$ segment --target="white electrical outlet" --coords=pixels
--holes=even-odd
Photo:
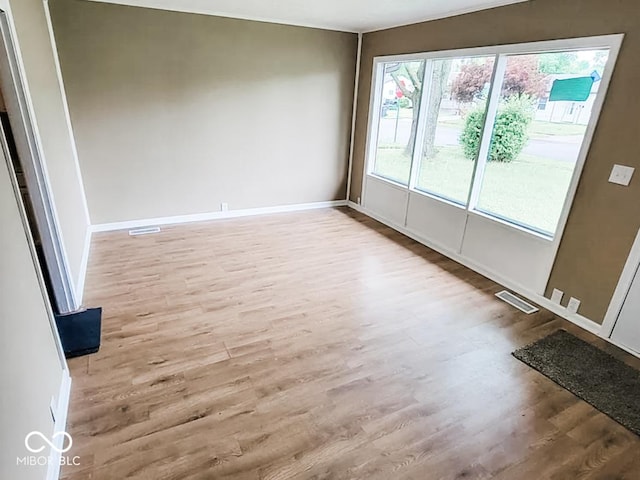
[[[625,186],[629,185],[635,169],[631,167],[615,164],[612,169],[609,179],[609,182]]]
[[[556,304],[560,304],[564,293],[563,291],[554,288],[553,291],[551,298],[551,301]]]
[[[228,211],[229,208],[228,203],[224,202],[222,204],[221,202],[220,209],[222,211]]]
[[[577,313],[579,307],[581,302],[577,299],[573,297],[571,297],[567,306],[567,310],[571,313]]]

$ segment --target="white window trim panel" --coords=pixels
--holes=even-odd
[[[610,338],[613,332],[616,323],[624,305],[627,296],[635,278],[640,268],[640,229],[636,235],[635,239],[618,281],[617,285],[609,305],[602,325],[601,336],[606,338]]]
[[[362,182],[362,204],[367,209],[367,182],[372,178],[395,188],[405,189],[408,193],[405,208],[408,212],[410,195],[419,195],[467,210],[467,218],[478,218],[515,231],[534,242],[543,241],[549,245],[551,261],[544,268],[545,285],[538,284],[535,288],[541,294],[550,275],[565,228],[578,185],[605,99],[623,39],[625,34],[608,35],[505,45],[428,52],[422,53],[374,57],[371,80],[370,104],[365,154],[365,167]],[[484,172],[476,163],[469,198],[466,206],[461,206],[437,195],[415,189],[415,162],[412,163],[408,185],[403,185],[373,173],[378,134],[378,113],[380,109],[382,98],[378,82],[384,64],[390,62],[404,62],[468,56],[484,56],[495,55],[497,59],[494,76],[501,74],[498,70],[501,55],[516,54],[546,53],[556,51],[594,49],[609,48],[609,58],[604,70],[598,95],[593,106],[591,117],[586,130],[557,226],[553,238],[549,236],[513,222],[499,218],[475,209],[477,205],[477,190],[481,184],[476,177]],[[490,122],[489,114],[486,116],[485,129]],[[487,109],[492,107],[488,100]],[[425,102],[422,98],[421,110]]]
[[[77,310],[80,306],[78,302],[69,264],[65,243],[50,182],[46,160],[29,87],[13,17],[8,0],[0,0],[0,17],[2,41],[3,84],[8,90],[5,94],[8,112],[13,112],[23,128],[15,131],[17,148],[20,154],[26,153],[22,159],[31,198],[34,202],[34,210],[36,221],[41,232],[44,254],[50,271],[52,288],[58,308],[61,313],[67,313]]]

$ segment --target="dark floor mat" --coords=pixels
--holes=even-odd
[[[559,330],[551,335],[513,352],[514,356],[618,422],[640,437],[640,372],[592,345],[583,341],[563,330]]]

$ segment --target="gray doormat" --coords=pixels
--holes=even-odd
[[[515,357],[538,371],[630,430],[640,437],[640,372],[592,345],[583,341],[563,330],[560,330],[512,353]]]

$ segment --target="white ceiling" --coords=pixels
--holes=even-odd
[[[520,2],[527,0],[318,0],[314,1],[308,0],[90,0],[109,3],[197,13],[286,24],[307,26],[335,30],[355,32],[365,32],[460,14]]]

